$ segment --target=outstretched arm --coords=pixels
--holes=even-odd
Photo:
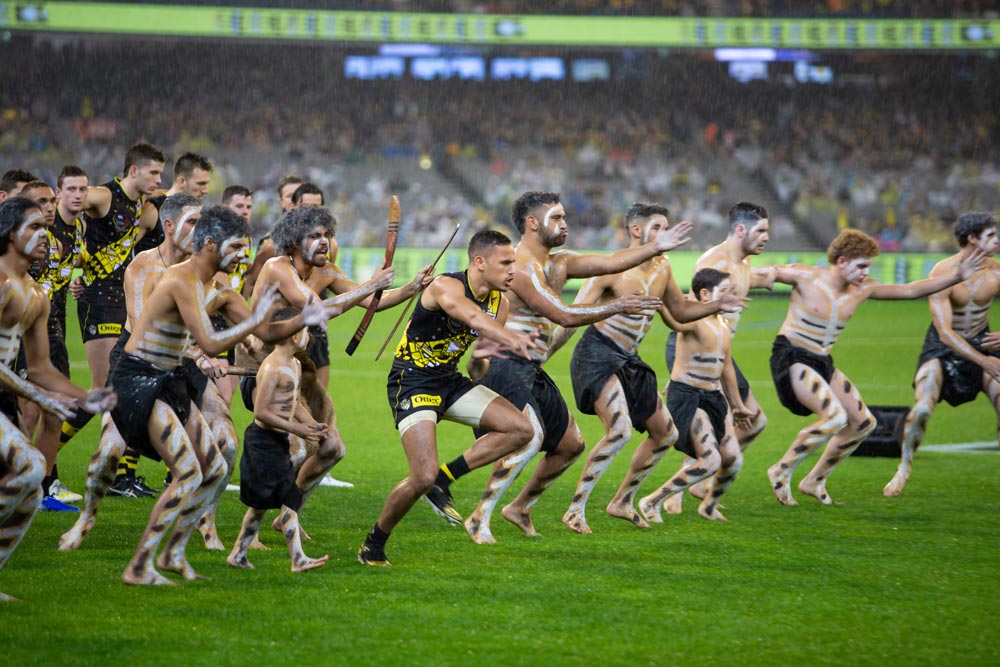
[[[398,288],[387,290],[383,293],[375,312],[379,312],[394,307],[399,304],[410,298],[421,290],[427,287],[434,278],[432,266],[428,265],[421,269],[410,282]],[[369,295],[361,302],[361,306],[366,307],[371,298]]]
[[[929,295],[952,286],[967,279],[981,267],[988,256],[982,250],[977,248],[959,263],[954,272],[901,285],[877,284],[871,292],[871,298],[879,300],[905,300],[914,299]]]
[[[751,269],[750,284],[750,289],[763,289],[772,290],[775,281],[778,266],[771,266],[755,268]]]
[[[773,270],[774,282],[795,286],[801,281],[807,281],[811,280],[815,277],[813,268],[803,264],[789,264],[785,265],[776,265],[770,268]]]
[[[512,283],[512,289],[530,308],[542,316],[563,327],[578,327],[605,319],[615,314],[625,312],[635,314],[640,314],[657,308],[662,303],[659,298],[640,295],[628,295],[600,304],[567,305],[550,287],[541,268],[534,264],[530,264],[515,273]]]
[[[596,276],[587,280],[579,290],[573,304],[577,306],[594,304],[598,302],[610,286],[613,281],[611,276]],[[579,327],[568,327],[558,326],[553,333],[549,346],[549,355],[553,354],[566,344],[575,334]]]
[[[638,265],[649,259],[687,243],[691,239],[688,235],[693,227],[692,222],[684,221],[665,231],[661,231],[654,240],[639,247],[622,249],[608,255],[566,253],[567,267],[567,275],[571,278],[588,278],[592,276],[620,273]]]
[[[682,324],[694,321],[719,312],[734,312],[741,309],[751,299],[733,294],[723,294],[719,299],[703,302],[685,299],[673,277],[672,270],[668,267],[668,278],[663,295],[663,302],[669,311],[670,317],[677,323]],[[670,327],[670,323],[666,318],[665,320]]]
[[[370,280],[360,285],[347,281],[354,287],[325,301],[326,303],[344,310],[364,302],[366,304],[370,301],[369,296],[379,290],[383,290],[391,286],[394,279],[395,271],[394,267],[385,267],[384,263],[376,271]],[[381,298],[385,299],[386,294]]]
[[[343,306],[347,308],[356,305],[367,308],[372,298],[372,291],[364,291],[360,299],[356,298],[356,294],[348,299],[349,294],[359,289],[360,285],[353,281],[334,264],[328,263],[324,270],[327,274],[320,286],[310,279],[310,285],[320,294],[324,288],[328,288],[341,298],[345,299]],[[428,266],[421,269],[411,281],[398,288],[384,290],[376,310],[378,312],[391,308],[408,299],[428,285],[433,278],[432,268]]]

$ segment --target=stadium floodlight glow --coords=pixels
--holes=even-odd
[[[437,45],[414,43],[405,43],[401,44],[383,44],[379,46],[378,54],[384,56],[415,57],[431,57],[440,55],[442,50],[441,46]]]
[[[714,57],[716,61],[721,62],[743,61],[772,62],[778,58],[775,49],[767,48],[719,48],[714,50]]]

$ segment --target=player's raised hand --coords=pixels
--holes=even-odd
[[[693,222],[685,220],[678,223],[665,230],[659,232],[653,242],[660,252],[666,252],[682,245],[690,241],[690,234],[693,228]]]

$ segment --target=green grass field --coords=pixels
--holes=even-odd
[[[118,580],[148,518],[152,500],[107,499],[95,527],[78,552],[57,552],[58,536],[73,523],[73,515],[42,513],[0,576],[0,589],[26,601],[0,607],[0,636],[10,665],[227,665],[231,664],[590,665],[977,665],[997,664],[1000,531],[995,517],[1000,499],[1000,456],[992,453],[918,453],[913,476],[901,497],[886,500],[880,492],[895,470],[895,460],[858,458],[846,461],[827,487],[840,506],[824,507],[800,495],[801,507],[781,507],[770,492],[764,469],[778,458],[807,420],[793,416],[777,403],[767,365],[771,341],[785,313],[784,298],[758,298],[746,314],[733,350],[770,418],[769,428],[748,451],[743,471],[725,501],[728,525],[703,521],[688,498],[685,513],[645,532],[602,513],[626,469],[635,441],[620,456],[593,493],[589,517],[594,535],[578,536],[560,524],[582,466],[580,461],[541,499],[533,514],[542,539],[528,539],[498,516],[493,524],[499,545],[474,546],[462,529],[445,524],[421,502],[398,528],[389,544],[390,569],[363,568],[355,559],[356,550],[406,466],[386,404],[384,382],[389,360],[371,361],[395,317],[392,312],[379,315],[354,359],[341,353],[361,314],[342,316],[330,329],[333,364],[331,388],[349,453],[335,474],[356,484],[353,490],[319,489],[304,513],[308,555],[331,554],[326,568],[294,576],[280,536],[267,530],[268,552],[251,552],[252,573],[228,568],[223,554],[206,551],[193,540],[189,553],[193,566],[213,579],[160,588],[126,587]],[[850,324],[833,356],[871,404],[907,405],[912,399],[911,377],[929,315],[925,303],[866,303]],[[994,440],[996,419],[982,395],[973,405],[940,407],[929,427],[927,444]],[[92,424],[60,457],[61,476],[71,488],[82,491],[87,459],[94,447],[98,429]],[[226,493],[219,510],[220,535],[230,546],[244,509],[234,493]],[[454,486],[457,508],[467,514],[482,490],[486,472],[478,470]],[[448,424],[439,429],[442,458],[451,459],[470,443],[470,431]],[[662,375],[665,330],[658,326],[644,344],[644,357]],[[549,364],[549,370],[571,401],[568,349]],[[75,381],[89,382],[77,328],[70,326]],[[671,451],[643,488],[652,489],[676,469],[681,456]],[[589,445],[601,436],[597,417],[576,415]],[[163,465],[143,461],[139,471],[159,487]],[[241,429],[249,417],[238,400],[234,414]]]

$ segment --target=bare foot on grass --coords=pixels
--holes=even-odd
[[[297,573],[319,568],[325,565],[329,558],[328,554],[318,558],[311,558],[301,555],[295,558],[291,566],[291,570],[293,573]]]
[[[502,516],[507,520],[522,530],[525,535],[529,537],[539,537],[540,535],[534,527],[529,513],[521,512],[514,509],[512,505],[508,505],[501,509]]]
[[[474,543],[479,544],[494,544],[497,542],[492,533],[489,525],[482,522],[478,515],[472,514],[464,522],[465,529]]]
[[[773,491],[778,501],[782,504],[788,506],[797,506],[798,504],[792,496],[790,485],[791,480],[790,475],[786,474],[778,463],[768,469],[767,474]]]
[[[630,503],[619,502],[613,501],[606,506],[606,511],[609,516],[626,520],[630,522],[638,528],[648,529],[650,526],[642,516]]]
[[[587,522],[584,513],[581,511],[567,511],[561,521],[572,530],[580,534],[591,534],[592,531]]]

